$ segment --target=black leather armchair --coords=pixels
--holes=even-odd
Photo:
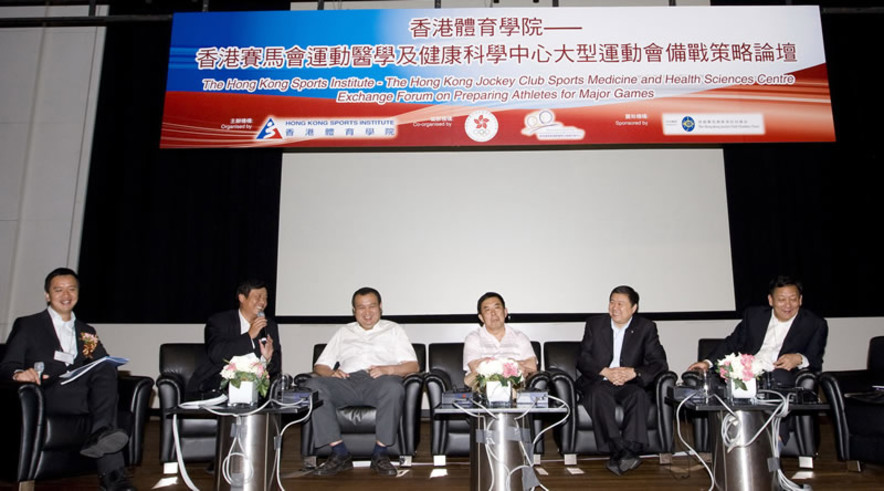
[[[571,341],[544,342],[544,356],[551,394],[565,401],[571,409],[568,421],[552,429],[555,442],[567,465],[576,465],[576,455],[596,455],[603,454],[597,444],[594,431],[594,422],[579,399],[579,393],[576,389],[578,374],[576,366],[581,342]],[[673,446],[674,408],[665,402],[668,387],[673,387],[678,376],[670,370],[659,375],[649,387],[649,394],[651,403],[647,421],[649,445],[645,452],[658,454],[660,464],[670,464]],[[618,407],[616,417],[619,425],[622,421],[622,409]]]
[[[159,362],[160,376],[157,381],[161,412],[160,461],[164,463],[177,463],[176,449],[174,443],[172,410],[184,401],[185,389],[189,380],[195,371],[208,357],[204,343],[171,343],[160,345]],[[210,462],[214,459],[217,430],[217,420],[213,418],[188,418],[178,417],[178,426],[182,457],[185,462]]]
[[[431,452],[435,466],[445,466],[447,456],[468,456],[470,451],[470,426],[467,418],[435,417],[435,408],[440,404],[442,393],[455,387],[464,386],[463,353],[464,343],[460,343],[433,343],[429,345],[429,368],[425,380],[425,384],[430,411],[431,429]],[[545,385],[536,376],[527,381],[527,386],[546,389]],[[540,343],[535,341],[532,345],[540,369],[541,364]],[[543,455],[543,441],[540,440],[535,447],[535,455]],[[534,420],[533,427],[536,434],[541,424],[541,420]]]
[[[412,344],[416,354],[419,367],[419,372],[406,376],[403,380],[405,391],[404,405],[399,428],[398,442],[388,448],[390,455],[399,457],[400,465],[406,467],[410,466],[420,440],[420,429],[421,403],[424,374],[426,367],[426,347],[422,344]],[[344,442],[352,455],[358,458],[370,458],[376,442],[375,433],[375,408],[367,405],[337,408],[338,421],[340,425]],[[314,468],[317,463],[317,457],[324,457],[330,454],[330,446],[315,448],[313,440],[313,420],[302,426],[301,437],[301,449],[306,468]],[[314,347],[312,368],[326,345],[317,343]],[[313,374],[306,373],[296,376],[295,381],[299,386]]]
[[[3,380],[0,384],[0,406],[7,421],[6,444],[0,446],[0,479],[11,482],[24,483],[96,472],[94,460],[80,455],[80,449],[92,431],[90,415],[47,415],[44,410],[43,392],[40,386],[29,383],[25,384]],[[144,431],[146,424],[153,380],[148,377],[120,375],[118,389],[119,393],[117,425],[129,433],[129,443],[122,451],[126,466],[141,465],[143,454]],[[5,351],[5,345],[0,345],[0,359]]]
[[[781,451],[782,456],[798,458],[800,468],[813,468],[813,458],[818,454],[820,437],[819,418],[815,413],[801,412],[788,416],[792,426],[790,430],[787,444]],[[709,434],[708,413],[700,412],[690,412],[689,416],[692,421],[694,440],[694,447],[697,452],[706,453],[711,452],[711,440]],[[814,393],[818,392],[818,374],[806,369],[797,372],[795,382],[796,386]],[[703,338],[698,341],[698,360],[707,359],[711,353],[724,338]],[[695,372],[684,372],[681,377],[685,385],[698,387],[702,385],[702,376]]]
[[[860,370],[824,372],[820,377],[820,383],[831,408],[833,420],[836,453],[839,460],[846,461],[850,470],[862,471],[862,462],[884,464],[884,392],[874,390],[873,386],[884,386],[884,335],[870,339],[866,370]]]

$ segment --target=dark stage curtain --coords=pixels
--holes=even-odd
[[[884,18],[881,12],[835,13],[827,14],[824,9],[823,25],[837,142],[812,144],[730,145],[725,148],[726,173],[737,310],[766,301],[767,281],[781,272],[802,279],[805,285],[805,306],[824,316],[881,316],[884,312],[879,297],[880,273],[884,271],[879,228],[884,207],[881,198],[882,163],[880,125],[876,122],[883,109],[877,76],[877,63],[869,59],[863,47],[877,44]]]
[[[162,151],[158,148],[172,23],[147,22],[108,26],[87,196],[79,268],[83,293],[77,314],[94,323],[181,323],[204,322],[210,313],[235,306],[235,288],[240,280],[256,276],[275,286],[281,162],[280,150],[214,150]],[[120,2],[111,6],[111,14],[152,14],[201,9],[201,2],[136,3]],[[212,10],[289,9],[288,1],[211,1]]]

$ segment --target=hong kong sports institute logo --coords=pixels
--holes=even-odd
[[[283,138],[278,126],[272,118],[268,118],[267,122],[263,127],[261,131],[259,131],[256,137],[257,140],[279,139]]]
[[[465,122],[465,132],[471,139],[477,142],[486,142],[490,140],[497,134],[499,127],[496,117],[490,112],[486,110],[478,110],[469,114]]]

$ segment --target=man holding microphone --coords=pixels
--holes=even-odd
[[[204,329],[205,344],[209,360],[197,369],[190,381],[186,390],[188,399],[202,399],[204,395],[218,390],[222,381],[220,373],[223,368],[232,357],[253,353],[266,363],[271,380],[281,373],[282,350],[279,341],[278,325],[263,314],[268,302],[268,290],[263,280],[249,279],[240,284],[236,291],[240,308],[214,314],[210,317]]]

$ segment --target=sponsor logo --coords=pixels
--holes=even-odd
[[[681,125],[683,129],[687,132],[691,132],[696,128],[696,123],[693,118],[689,116],[685,116],[681,121]]]
[[[663,134],[676,136],[683,135],[699,136],[718,135],[765,135],[764,115],[760,113],[693,113],[689,115],[682,113],[663,113],[662,118]]]
[[[497,118],[490,112],[486,110],[478,110],[469,114],[465,122],[465,131],[468,137],[477,142],[487,142],[496,136],[499,128]]]
[[[563,123],[556,121],[555,115],[553,111],[548,109],[535,111],[526,115],[524,121],[525,126],[520,132],[526,136],[535,136],[539,141],[562,140],[580,140],[584,138],[585,130],[571,126],[564,126]]]

